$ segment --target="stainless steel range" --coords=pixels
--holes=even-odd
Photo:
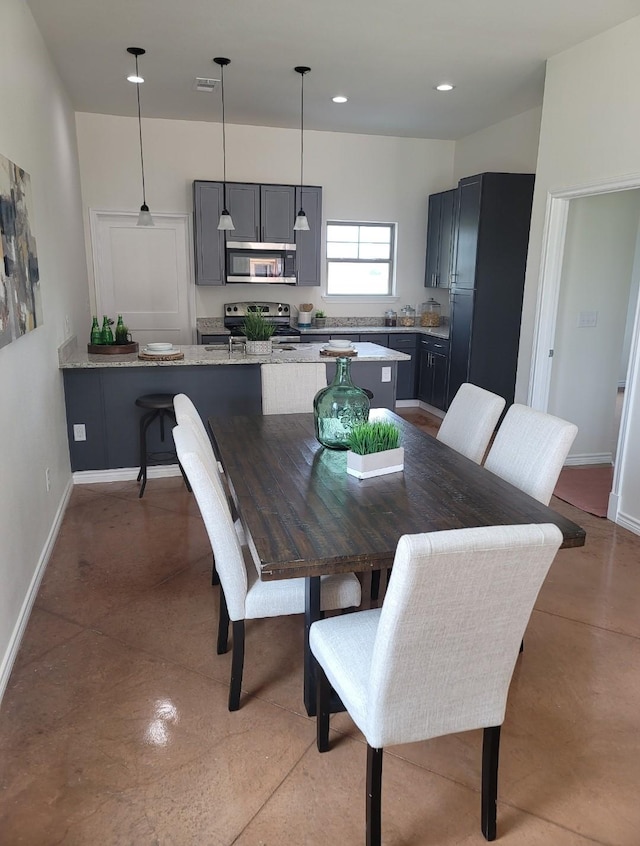
[[[224,326],[229,330],[232,337],[243,337],[242,325],[245,317],[249,312],[257,310],[261,311],[266,320],[276,326],[273,339],[279,342],[299,342],[301,333],[298,329],[290,325],[291,311],[289,304],[266,302],[240,302],[224,304]]]

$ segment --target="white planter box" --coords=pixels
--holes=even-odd
[[[364,455],[360,455],[347,450],[347,473],[361,479],[402,471],[404,466],[404,447],[399,447],[395,449]]]
[[[256,341],[246,340],[246,353],[249,355],[267,355],[272,353],[272,339],[264,341]]]

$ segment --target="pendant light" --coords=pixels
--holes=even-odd
[[[216,57],[213,61],[220,66],[221,72],[221,89],[222,111],[223,160],[223,209],[218,224],[217,229],[230,231],[235,229],[233,221],[227,208],[226,195],[226,135],[225,112],[224,83],[224,68],[230,64],[230,59],[222,57]]]
[[[143,200],[137,222],[137,226],[155,226],[146,201],[145,180],[143,150],[141,119],[140,94],[140,86],[145,80],[139,75],[138,62],[138,57],[145,54],[146,51],[142,48],[136,47],[129,47],[126,51],[135,56],[135,75],[131,75],[126,79],[136,84],[137,98],[137,105],[139,129],[140,158],[141,162],[142,190]]]
[[[301,130],[300,153],[300,207],[295,220],[294,227],[294,231],[307,231],[310,229],[308,220],[302,206],[303,168],[303,146],[304,124],[304,75],[310,71],[310,67],[304,66],[297,66],[293,69],[300,74],[301,80]]]

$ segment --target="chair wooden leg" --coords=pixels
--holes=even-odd
[[[317,748],[320,753],[325,752],[329,750],[330,699],[331,691],[331,686],[321,666],[316,661],[316,675],[317,697],[316,712],[317,734]]]
[[[381,803],[382,769],[383,749],[370,747],[367,743],[366,802],[366,846],[381,846]]]
[[[215,555],[212,555],[212,569],[211,582],[212,586],[220,585],[219,574],[218,576],[215,560]]]
[[[233,629],[232,634],[233,639],[232,650],[232,665],[228,707],[229,711],[235,711],[239,709],[243,671],[244,653],[245,629],[244,620],[233,621],[232,625]]]
[[[500,726],[485,728],[483,734],[482,767],[481,823],[482,832],[486,840],[491,841],[496,839],[497,788],[499,756]]]
[[[217,655],[225,654],[228,649],[228,638],[229,618],[226,600],[222,586],[220,587],[219,608],[219,619],[217,643]]]

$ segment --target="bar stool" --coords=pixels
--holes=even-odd
[[[139,425],[140,467],[137,481],[142,481],[139,497],[143,496],[147,480],[147,467],[156,465],[173,463],[177,462],[187,488],[191,491],[190,484],[178,459],[175,451],[169,450],[161,452],[148,452],[146,440],[147,430],[154,420],[159,419],[161,441],[165,441],[165,417],[168,417],[174,426],[176,422],[172,394],[149,394],[138,397],[134,403],[139,407],[149,411],[141,417]]]

